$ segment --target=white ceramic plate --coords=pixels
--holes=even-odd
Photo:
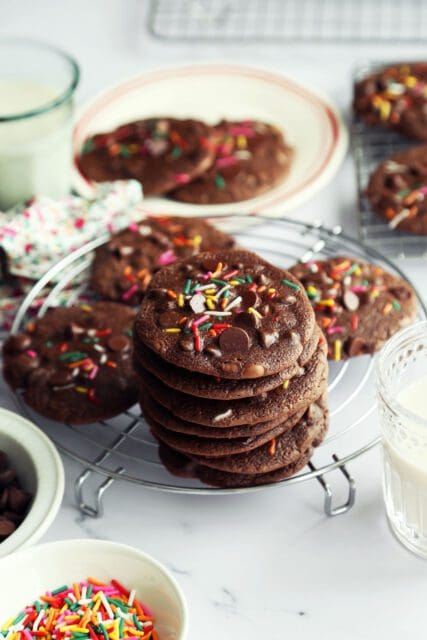
[[[256,198],[231,205],[189,205],[162,198],[148,198],[145,207],[152,212],[184,214],[199,213],[263,212],[283,214],[309,199],[332,179],[339,167],[347,149],[348,139],[347,131],[337,111],[328,100],[282,76],[259,69],[215,64],[190,66],[148,73],[124,82],[101,93],[81,111],[74,132],[74,155],[78,154],[83,142],[89,135],[110,130],[118,125],[140,118],[155,116],[195,117],[213,124],[222,118],[235,119],[258,119],[275,124],[282,130],[296,153],[290,173],[281,185]],[[74,168],[73,187],[82,195],[89,196],[93,195],[93,185],[82,176],[75,164]]]
[[[0,409],[0,447],[8,456],[12,466],[16,469],[20,480],[24,489],[33,493],[34,497],[31,507],[24,521],[13,534],[0,544],[0,558],[20,548],[32,544],[39,540],[51,525],[59,510],[64,492],[64,471],[61,459],[55,447],[48,437],[35,425],[21,416],[5,409]]]
[[[0,561],[0,628],[7,619],[18,614],[23,607],[48,590],[76,581],[83,580],[90,576],[106,581],[115,578],[125,586],[136,589],[137,597],[151,609],[156,619],[155,627],[161,640],[184,640],[187,633],[187,609],[184,595],[174,579],[161,564],[146,554],[131,547],[107,541],[91,540],[70,540],[45,544],[22,551]]]

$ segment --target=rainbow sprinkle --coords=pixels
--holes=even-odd
[[[0,640],[33,640],[37,638],[48,640],[158,640],[158,635],[154,629],[155,619],[150,610],[137,600],[135,589],[129,590],[113,578],[108,584],[90,577],[87,580],[59,587],[42,595],[31,604],[27,606],[16,616],[7,620],[0,629]]]

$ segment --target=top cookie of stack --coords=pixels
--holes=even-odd
[[[253,253],[243,250],[223,250],[198,255],[166,267],[155,275],[136,319],[134,335],[134,363],[141,382],[141,404],[154,435],[173,452],[189,456],[193,466],[192,474],[221,487],[256,483],[285,477],[305,464],[314,446],[320,442],[326,430],[327,410],[324,401],[327,379],[326,347],[309,301],[299,282],[290,274],[269,264]]]

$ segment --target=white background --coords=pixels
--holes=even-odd
[[[350,466],[357,481],[357,503],[349,514],[330,520],[323,515],[321,490],[317,482],[244,496],[206,498],[152,493],[128,484],[115,483],[105,497],[106,514],[100,521],[81,517],[74,506],[73,481],[81,469],[66,459],[67,489],[61,513],[44,540],[86,536],[109,539],[132,544],[159,558],[174,573],[187,595],[190,612],[190,640],[248,640],[326,637],[333,639],[399,638],[424,632],[427,620],[427,564],[400,547],[387,529],[381,501],[379,451],[373,451]],[[328,93],[347,118],[351,96],[351,70],[361,59],[414,59],[425,55],[425,48],[388,46],[275,44],[233,45],[176,44],[160,41],[147,34],[144,24],[148,0],[0,0],[0,34],[29,36],[44,39],[69,51],[82,65],[82,78],[78,98],[81,103],[104,87],[140,72],[170,64],[217,60],[261,66],[284,73],[298,81]],[[355,186],[351,158],[347,158],[335,181],[294,214],[303,220],[323,219],[327,224],[341,223],[347,232],[355,234]],[[6,391],[0,387],[0,405],[13,407]]]

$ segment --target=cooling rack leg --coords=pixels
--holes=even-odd
[[[104,481],[100,484],[96,490],[93,490],[93,507],[84,500],[84,486],[89,478],[94,472],[90,469],[85,469],[82,473],[76,480],[75,485],[75,495],[77,506],[82,513],[93,518],[98,518],[102,517],[104,513],[103,498],[104,494],[114,481],[114,477],[106,477]],[[120,467],[114,473],[121,473],[125,470]]]
[[[356,488],[355,482],[344,465],[340,465],[338,468],[347,480],[349,488],[347,501],[343,504],[335,507],[333,507],[333,493],[330,486],[322,475],[316,477],[321,485],[325,493],[324,508],[325,514],[329,517],[337,516],[347,512],[352,508],[355,502]],[[317,468],[309,461],[309,466],[313,472]],[[335,462],[339,462],[339,457],[333,454],[333,458]]]

